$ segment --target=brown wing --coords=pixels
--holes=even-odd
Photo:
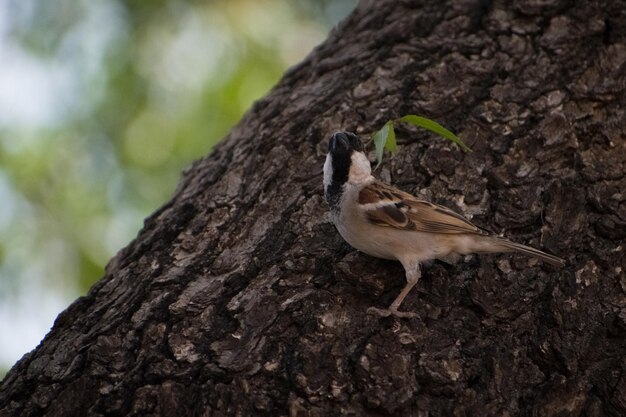
[[[396,189],[381,182],[376,181],[363,189],[359,195],[359,203],[364,210],[369,221],[376,225],[406,230],[433,233],[456,234],[488,234],[474,225],[462,216],[443,206],[420,200],[409,194]]]

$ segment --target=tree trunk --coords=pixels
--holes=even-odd
[[[112,415],[197,416],[254,415],[277,416],[621,416],[626,414],[626,266],[623,240],[626,236],[626,3],[529,0],[518,2],[365,0],[305,61],[288,71],[276,88],[256,104],[213,153],[189,167],[171,201],[148,218],[137,238],[111,261],[102,280],[61,314],[42,343],[13,367],[0,388],[0,416],[89,416]],[[466,155],[447,142],[409,127],[398,128],[400,151],[377,175],[401,188],[462,212],[480,226],[566,258],[569,265],[559,271],[519,255],[468,256],[455,265],[438,262],[423,267],[424,276],[402,306],[421,315],[415,319],[380,318],[366,313],[369,306],[386,307],[405,283],[401,264],[368,257],[345,244],[329,220],[323,194],[321,172],[329,135],[335,130],[353,130],[366,136],[388,120],[410,113],[425,114],[457,132],[474,151]]]

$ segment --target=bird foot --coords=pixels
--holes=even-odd
[[[377,316],[384,317],[393,316],[399,318],[412,318],[419,317],[418,313],[410,312],[401,312],[396,309],[391,308],[385,309],[380,309],[375,307],[371,307],[366,311],[370,314],[379,315]]]

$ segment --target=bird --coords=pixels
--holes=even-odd
[[[372,174],[371,164],[364,151],[363,142],[356,134],[340,130],[330,137],[328,151],[323,169],[323,181],[325,198],[328,205],[332,221],[344,240],[359,251],[374,257],[399,261],[404,266],[406,284],[388,308],[369,307],[368,312],[383,317],[393,316],[400,318],[419,317],[415,312],[398,311],[402,302],[421,277],[420,265],[427,261],[474,253],[518,252],[541,260],[556,267],[565,266],[563,259],[531,247],[510,241],[479,228],[461,215],[446,207],[423,200],[376,179]]]

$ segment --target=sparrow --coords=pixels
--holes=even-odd
[[[324,165],[324,189],[332,220],[343,239],[356,249],[374,257],[400,261],[405,270],[406,285],[387,309],[372,307],[367,311],[381,316],[416,317],[416,313],[398,311],[400,306],[407,295],[416,284],[421,276],[420,264],[429,260],[446,258],[450,256],[474,253],[519,252],[558,267],[564,266],[564,260],[531,247],[516,243],[494,235],[477,227],[461,215],[443,206],[424,201],[374,178],[371,171],[371,164],[364,152],[363,142],[355,134],[348,132],[335,132],[329,140],[329,149]]]

